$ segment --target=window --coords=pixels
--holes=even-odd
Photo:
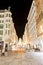
[[[2,24],[4,21],[5,20],[2,20]]]
[[[3,35],[3,30],[0,30],[0,35]]]
[[[10,17],[11,17],[10,13],[9,16]]]
[[[10,28],[10,24],[9,23],[8,28]]]
[[[0,15],[0,18],[3,18],[4,16],[5,15]]]
[[[5,34],[7,34],[7,30],[5,30]]]
[[[35,3],[33,3],[33,6],[35,6]]]
[[[8,20],[5,21],[8,22]]]
[[[6,28],[10,28],[10,24],[6,24]]]
[[[0,24],[0,28],[3,28],[3,24]]]
[[[10,22],[10,20],[6,20],[6,22]]]
[[[10,23],[10,20],[9,21]]]
[[[8,36],[10,34],[10,30],[8,30]]]
[[[2,41],[2,37],[0,37],[0,41]]]
[[[0,22],[1,24],[1,19]]]
[[[4,16],[5,15],[2,15],[2,19]]]
[[[6,17],[8,17],[8,14],[6,14]]]
[[[1,14],[0,17],[1,19]]]
[[[7,29],[7,25],[6,23],[6,27]]]
[[[32,9],[33,11],[33,7],[32,5]]]
[[[5,20],[0,20],[0,23],[3,23],[4,21]]]

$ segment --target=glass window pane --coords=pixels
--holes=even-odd
[[[10,24],[6,24],[6,28],[10,28]]]
[[[1,19],[0,22],[1,24]]]
[[[2,19],[4,16],[5,15],[2,15]]]
[[[10,24],[9,23],[8,28],[10,28]]]
[[[3,30],[0,30],[0,35],[3,35]]]
[[[4,21],[5,20],[2,20],[2,24]]]
[[[6,23],[6,27],[7,29],[7,25]]]
[[[5,30],[5,34],[7,34],[7,30]]]
[[[8,17],[8,14],[6,14],[6,17]]]
[[[2,41],[2,37],[0,37],[0,41]]]
[[[10,34],[10,30],[8,30],[8,36]]]
[[[0,28],[3,28],[3,24],[0,24]]]
[[[5,21],[8,22],[8,20]]]
[[[0,17],[1,19],[1,14]]]

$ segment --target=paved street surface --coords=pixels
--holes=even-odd
[[[32,52],[19,53],[15,53],[12,55],[13,54],[6,56],[0,56],[0,65],[43,65],[43,53],[41,52],[34,52],[30,51]]]

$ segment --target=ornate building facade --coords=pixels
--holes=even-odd
[[[37,14],[36,18],[37,28],[37,35],[39,40],[42,47],[43,49],[43,0],[34,0],[36,4]]]
[[[27,18],[28,22],[28,26],[29,36],[30,44],[32,45],[37,43],[37,35],[36,22],[36,18],[37,12],[36,8],[35,1],[33,0],[30,10],[30,11]]]
[[[23,39],[29,43],[27,44],[30,44],[32,48],[34,44],[35,46],[38,42],[37,38],[37,34],[36,23],[36,18],[37,12],[36,8],[35,1],[33,0],[29,13],[27,19],[28,21],[25,27],[24,36],[23,34]]]
[[[23,42],[26,43],[28,43],[28,31],[27,27],[28,28],[26,23],[25,28],[23,38]]]
[[[13,42],[16,38],[17,39],[16,31],[15,30],[13,21],[12,16],[12,14],[9,7],[7,11],[7,9],[3,10],[0,10],[0,45],[4,46],[3,47],[3,51],[5,51],[5,46],[7,43],[8,46],[8,50],[9,48],[9,46],[13,39]]]

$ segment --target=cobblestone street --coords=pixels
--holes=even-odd
[[[8,56],[0,56],[0,65],[43,65],[43,57],[42,58],[40,57],[40,60],[39,60],[39,57],[38,57],[39,55],[37,55],[37,53],[34,52],[26,52],[26,53],[14,53],[13,55],[8,55]],[[40,60],[42,60],[40,61]],[[39,61],[38,61],[39,60]],[[42,62],[41,61],[42,61]]]

